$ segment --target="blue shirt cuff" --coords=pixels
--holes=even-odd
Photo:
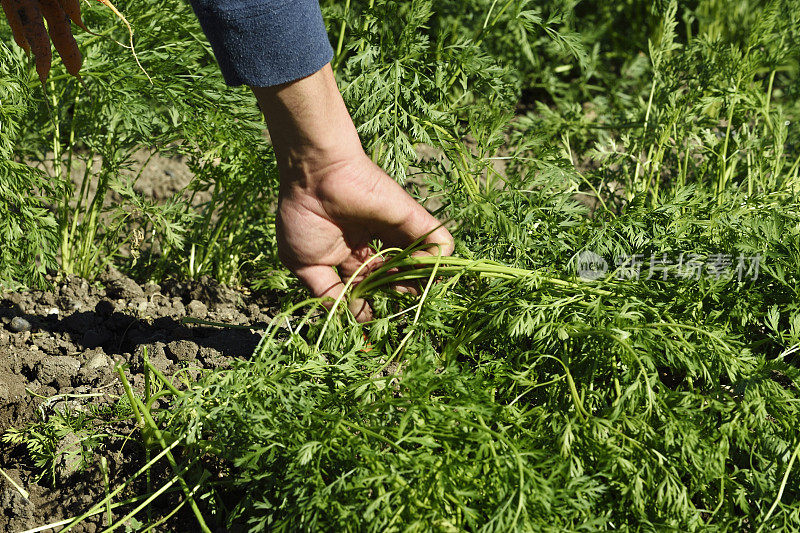
[[[233,86],[246,85],[260,87],[279,85],[311,75],[319,70],[333,58],[333,51],[326,32],[319,5],[318,0],[191,0],[192,6],[210,43],[227,84]]]

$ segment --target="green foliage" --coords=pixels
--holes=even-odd
[[[126,407],[119,402],[107,407],[75,407],[65,403],[51,410],[45,416],[45,407],[40,408],[41,417],[38,422],[28,424],[23,428],[8,428],[2,436],[2,442],[13,445],[23,445],[36,468],[40,470],[39,480],[44,479],[54,487],[58,481],[57,474],[58,469],[73,473],[82,471],[93,463],[96,454],[110,438],[128,438],[107,431],[113,423],[130,417],[130,412],[126,413]]]
[[[654,210],[638,202],[625,215],[600,225],[572,202],[570,191],[552,179],[531,176],[459,216],[464,228],[458,234],[462,255],[500,260],[533,270],[501,281],[477,276],[478,264],[437,271],[451,281],[431,286],[420,311],[411,307],[398,318],[382,318],[364,328],[370,347],[355,326],[294,325],[295,333],[277,337],[270,331],[252,360],[238,362],[231,371],[212,374],[179,404],[172,430],[217,443],[221,457],[235,466],[234,486],[244,495],[231,519],[249,523],[249,530],[341,529],[378,530],[443,528],[456,530],[741,529],[764,520],[798,441],[791,421],[797,418],[800,380],[796,356],[800,318],[797,244],[796,203],[743,203],[743,197],[728,197],[721,208],[710,194],[688,187]],[[596,285],[574,280],[573,257],[586,248],[607,257],[636,252],[648,258],[685,249],[706,258],[717,252],[763,254],[764,260],[758,279],[723,277],[679,278],[674,270],[664,281],[659,270],[653,278],[621,282],[610,276]],[[791,475],[770,524],[796,527],[797,476]],[[379,316],[395,316],[412,302],[377,299]],[[505,231],[509,227],[532,228],[536,231]]]
[[[339,42],[333,63],[343,81],[342,90],[367,150],[375,161],[401,182],[406,180],[408,167],[420,164],[415,148],[420,142],[443,150],[459,173],[467,172],[470,165],[465,159],[469,150],[464,143],[463,121],[469,121],[472,127],[485,127],[512,108],[520,81],[519,72],[512,70],[513,59],[493,52],[513,46],[509,39],[526,42],[525,52],[531,59],[534,53],[527,41],[541,34],[584,63],[585,53],[573,34],[555,31],[551,26],[561,21],[561,14],[545,19],[527,0],[506,2],[502,7],[496,2],[481,0],[467,3],[438,0],[416,0],[410,3],[388,0],[334,3],[329,7],[330,21]],[[475,105],[481,106],[481,113],[475,113]]]
[[[576,166],[590,169],[592,187],[605,195],[616,192],[623,203],[642,193],[656,206],[661,188],[702,182],[720,192],[730,184],[752,194],[771,192],[794,195],[798,187],[797,131],[789,127],[800,112],[796,98],[800,35],[797,30],[798,2],[777,0],[760,7],[741,1],[734,10],[727,7],[729,3],[701,2],[692,9],[672,1],[663,10],[649,15],[650,27],[645,49],[627,48],[622,66],[592,73],[603,82],[598,88],[585,83],[572,85],[592,89],[583,95],[571,89],[554,88],[555,106],[540,104],[518,123],[521,135],[546,133],[570,155],[579,153],[583,160],[572,160]],[[616,65],[609,52],[605,65]]]
[[[257,256],[264,242],[253,235],[269,234],[269,219],[264,216],[274,201],[276,190],[273,158],[264,135],[263,121],[251,94],[225,87],[212,53],[188,4],[171,0],[148,2],[121,2],[117,5],[137,30],[135,42],[142,71],[131,52],[117,43],[127,41],[127,29],[101,4],[83,8],[87,26],[100,30],[98,37],[78,31],[76,37],[85,59],[82,84],[65,73],[58,60],[46,88],[39,87],[29,63],[22,75],[23,55],[3,49],[3,64],[16,65],[20,95],[9,101],[24,106],[14,114],[24,113],[26,128],[8,127],[2,132],[20,163],[47,169],[48,189],[38,188],[33,177],[26,178],[26,199],[39,192],[53,208],[58,227],[60,270],[92,279],[109,263],[116,262],[150,276],[214,274],[224,281],[238,282],[243,265]],[[155,156],[185,158],[196,177],[185,193],[158,202],[141,196],[135,184]],[[188,199],[207,192],[211,199],[203,205],[192,206]],[[50,241],[49,255],[41,268],[53,267],[54,250]],[[34,170],[14,166],[16,174],[32,176]],[[190,265],[189,258],[192,250],[202,259]],[[136,163],[144,150],[145,164]]]
[[[191,226],[188,242],[188,261],[182,266],[185,276],[195,278],[209,274],[221,282],[235,284],[254,275],[263,276],[265,270],[276,269],[277,258],[275,250],[274,209],[278,185],[277,167],[273,151],[260,139],[260,130],[254,122],[251,136],[243,135],[212,147],[201,153],[196,151],[188,156],[187,163],[195,177],[188,187],[192,199],[199,193],[206,193],[209,199],[198,208],[199,219]]]
[[[0,43],[0,243],[0,285],[14,286],[18,284],[42,286],[45,271],[55,265],[56,242],[56,222],[36,194],[42,191],[49,191],[50,184],[42,178],[40,173],[17,160],[10,141],[20,134],[26,123],[24,119],[28,106],[29,93],[23,79],[23,74],[4,43]]]

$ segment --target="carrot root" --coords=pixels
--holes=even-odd
[[[134,47],[133,36],[133,29],[132,27],[124,15],[112,4],[110,0],[97,0],[110,9],[126,26],[128,30],[130,39],[130,48],[137,64],[142,71],[152,84],[152,79],[140,62]]]
[[[38,4],[31,0],[8,0],[11,7],[18,15],[24,37],[34,53],[37,73],[43,85],[48,76],[51,65],[52,56],[50,42]]]
[[[18,15],[14,9],[13,9],[9,0],[0,0],[1,7],[5,13],[12,31],[13,38],[17,45],[28,53],[30,52],[30,46],[24,36],[21,22]]]
[[[82,65],[82,56],[72,33],[69,21],[70,19],[57,0],[39,0],[41,10],[48,24],[49,35],[67,70],[73,76],[77,77]]]
[[[80,9],[79,0],[58,0],[61,7],[70,19],[78,26],[85,31],[89,31],[82,20]]]

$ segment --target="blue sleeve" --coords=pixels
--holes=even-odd
[[[318,0],[191,0],[192,6],[212,47],[223,75],[227,84],[232,86],[245,85],[261,87],[278,85],[305,77],[319,70],[332,59],[333,53],[324,25]]]

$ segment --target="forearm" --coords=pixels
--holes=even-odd
[[[291,181],[300,186],[311,186],[310,181],[332,167],[364,156],[357,132],[336,84],[330,65],[326,65],[323,69],[305,78],[279,86],[253,89],[266,120],[281,172],[282,182]]]

